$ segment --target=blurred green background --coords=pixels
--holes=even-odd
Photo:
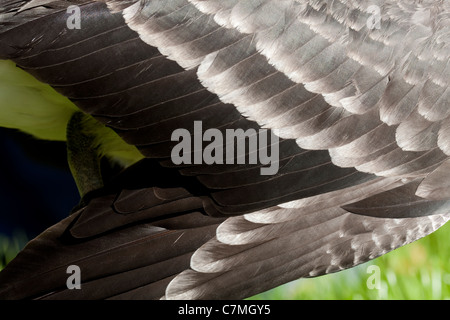
[[[429,236],[355,268],[316,278],[303,279],[295,281],[255,296],[249,299],[286,300],[309,300],[313,299],[326,300],[337,299],[341,300],[358,299],[370,300],[381,299],[386,300],[415,299],[432,299],[437,300],[450,299],[450,223]],[[26,236],[19,232],[12,237],[0,236],[0,270],[8,263],[27,242]],[[375,274],[370,266],[378,267],[375,272],[379,271],[379,288],[370,289],[367,283],[371,284]]]

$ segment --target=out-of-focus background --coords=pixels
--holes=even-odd
[[[0,271],[24,247],[26,243],[50,226],[68,215],[70,211],[79,201],[78,193],[67,166],[65,144],[39,141],[17,131],[0,128],[0,146],[2,153],[0,160]],[[450,299],[450,223],[429,236],[386,255],[352,269],[316,278],[298,280],[250,298],[251,299],[372,299]]]
[[[0,270],[8,263],[27,242],[55,223],[67,216],[72,208],[78,203],[79,197],[76,186],[72,178],[67,163],[65,142],[53,142],[37,140],[30,136],[11,129],[0,128],[0,148],[1,152],[0,161]]]

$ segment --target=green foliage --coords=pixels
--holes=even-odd
[[[2,270],[17,254],[26,244],[28,240],[26,236],[23,232],[18,232],[11,238],[7,237],[4,235],[0,234],[0,270]]]

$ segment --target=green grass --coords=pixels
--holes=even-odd
[[[23,232],[16,232],[13,237],[10,238],[4,235],[0,234],[0,270],[2,270],[17,254],[20,250],[24,247],[28,240],[26,236]]]
[[[254,300],[262,299],[277,300],[310,300],[314,299],[325,300],[347,300],[362,299],[366,300],[383,299],[395,300],[406,299],[450,299],[450,222],[436,232],[431,235],[360,266],[337,273],[315,278],[303,279],[295,281],[250,298]],[[9,262],[26,243],[25,235],[19,233],[11,239],[0,235],[0,271]],[[370,266],[377,266],[379,271],[379,288],[370,289],[367,284],[372,279],[373,273],[368,271]]]

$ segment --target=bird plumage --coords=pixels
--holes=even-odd
[[[436,230],[449,219],[448,177],[450,120],[448,97],[450,49],[448,17],[450,9],[446,1],[369,1],[232,0],[70,1],[81,9],[81,29],[67,29],[67,2],[3,0],[0,12],[0,58],[13,60],[17,65],[71,100],[78,108],[114,130],[127,143],[135,146],[147,158],[123,171],[100,190],[88,195],[69,217],[31,242],[0,276],[0,296],[14,298],[242,298],[300,277],[317,276],[355,266],[420,238]],[[203,129],[270,129],[280,137],[279,170],[274,176],[260,175],[260,165],[249,164],[209,165],[204,164],[176,165],[171,161],[171,133],[178,128],[192,129],[195,120],[202,120]],[[64,266],[77,263],[85,272],[86,291],[66,291]],[[36,255],[49,257],[48,261],[26,266]],[[21,279],[37,281],[30,291]]]

